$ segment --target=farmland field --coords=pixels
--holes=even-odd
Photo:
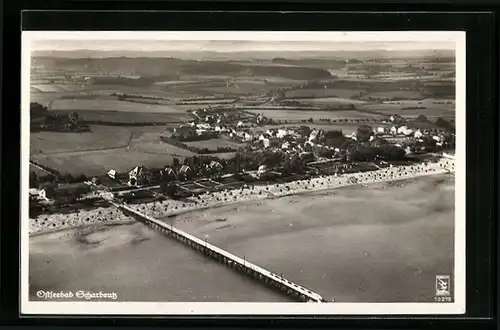
[[[29,168],[30,173],[33,172],[38,176],[44,175],[48,175],[49,173],[49,172],[42,169],[38,167],[31,164],[30,163]]]
[[[219,147],[231,148],[235,148],[242,147],[244,144],[239,143],[222,138],[217,138],[219,139],[214,139],[202,141],[184,142],[186,145],[198,148],[206,148],[210,150],[214,150]]]
[[[365,95],[364,96],[365,99],[368,98],[383,99],[398,98],[410,100],[418,100],[426,98],[420,92],[416,91],[387,91],[385,92],[379,92],[369,93]]]
[[[88,176],[95,175],[103,175],[112,168],[120,172],[130,171],[134,167],[138,165],[144,165],[150,167],[161,167],[172,163],[173,156],[162,154],[147,153],[138,151],[128,151],[125,149],[115,149],[117,150],[94,151],[85,151],[72,153],[52,155],[42,155],[40,154],[30,157],[39,163],[56,169],[61,172],[68,172],[74,175],[83,173]]]
[[[32,155],[41,154],[49,154],[88,150],[94,150],[126,147],[131,134],[130,129],[121,127],[91,126],[91,132],[77,133],[43,132],[34,132],[30,134],[30,152]]]
[[[306,120],[310,118],[317,119],[324,118],[339,119],[350,118],[354,119],[371,118],[375,118],[380,116],[369,113],[365,113],[358,111],[345,111],[341,110],[337,111],[318,111],[296,110],[246,110],[249,112],[256,114],[262,114],[269,118],[280,120]]]
[[[158,155],[166,155],[180,157],[192,156],[196,154],[179,147],[169,144],[160,140],[160,133],[156,131],[150,132],[143,132],[139,134],[135,134],[130,144],[130,150],[137,152],[141,152],[145,154]]]
[[[74,110],[70,112],[76,112],[82,120],[91,121],[99,121],[117,123],[156,123],[154,122],[163,123],[179,123],[186,122],[192,119],[187,113],[153,113],[131,112],[110,111],[94,110]],[[60,110],[56,111],[52,110],[51,112],[58,113],[68,113],[68,110]]]
[[[344,98],[332,97],[318,97],[316,98],[306,98],[292,99],[288,99],[286,100],[296,101],[304,103],[309,103],[317,105],[330,105],[334,106],[336,105],[357,104],[364,104],[367,102],[360,100],[356,100]]]
[[[183,111],[169,105],[162,105],[138,103],[121,101],[107,100],[101,100],[85,99],[81,100],[61,99],[63,100],[58,100],[52,103],[52,110],[99,110],[110,111],[133,112],[165,113],[183,113]]]
[[[49,166],[61,172],[69,172],[73,174],[88,173],[92,175],[99,175],[105,173],[103,169],[129,170],[129,166],[140,164],[147,166],[163,166],[172,162],[173,157],[181,158],[193,155],[190,151],[160,141],[160,135],[166,127],[131,127],[103,126],[91,125],[91,132],[81,133],[36,132],[31,134],[30,144],[30,158],[43,165]],[[126,148],[130,141],[129,149]]]
[[[304,89],[291,90],[286,92],[286,97],[291,99],[296,98],[308,98],[331,97],[336,97],[349,99],[360,94],[362,92],[365,90],[351,89],[341,89],[337,88],[319,89],[308,89],[306,88]]]

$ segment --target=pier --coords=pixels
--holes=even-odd
[[[265,285],[280,291],[296,301],[303,302],[319,303],[326,302],[320,295],[304,287],[290,281],[280,275],[275,274],[246,260],[236,256],[207,242],[182,231],[161,221],[140,212],[123,203],[119,203],[112,201],[110,202],[125,213],[132,216],[142,222],[165,235],[178,241],[200,253],[211,258],[216,261]]]

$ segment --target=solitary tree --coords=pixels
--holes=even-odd
[[[367,125],[363,125],[359,127],[358,127],[356,135],[357,141],[362,142],[364,142],[369,141],[370,137],[375,134],[373,132],[373,131],[371,127]]]
[[[38,178],[35,172],[30,172],[29,181],[29,186],[32,187],[38,187]]]

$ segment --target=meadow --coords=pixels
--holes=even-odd
[[[71,59],[43,58],[39,60],[46,68],[33,72],[30,100],[47,105],[52,113],[75,112],[91,125],[91,132],[78,134],[47,132],[32,133],[30,141],[32,158],[63,172],[68,171],[101,174],[111,168],[127,170],[139,164],[150,166],[169,164],[174,156],[179,158],[195,155],[189,151],[160,141],[160,132],[194,119],[187,111],[218,106],[245,110],[253,114],[262,114],[275,120],[292,122],[297,125],[312,118],[308,126],[329,130],[355,131],[359,125],[356,121],[368,119],[371,125],[377,125],[382,116],[396,114],[414,118],[422,113],[432,119],[438,116],[454,118],[454,82],[432,74],[432,80],[421,79],[418,83],[407,68],[407,60],[392,59],[387,63],[378,64],[354,60],[324,59],[281,59],[250,61],[187,60],[171,58],[117,58]],[[240,144],[223,139],[185,143],[199,148],[236,147]],[[434,72],[448,73],[453,71],[453,63],[419,63],[423,67]],[[72,82],[66,77],[74,75],[78,79],[93,77],[85,82]],[[298,105],[288,104],[286,108],[278,105],[278,101],[296,101]],[[129,77],[131,67],[140,79]],[[388,98],[401,98],[401,101],[381,102]],[[253,130],[265,130],[276,126],[251,128]],[[379,70],[378,74],[369,73],[371,69]],[[271,96],[279,97],[271,104]],[[352,104],[356,109],[344,109]],[[330,118],[331,123],[319,121]],[[231,157],[231,153],[217,155]],[[106,124],[111,126],[99,126],[93,124]]]
[[[30,159],[64,173],[94,175],[102,175],[112,168],[119,171],[127,171],[133,167],[141,164],[150,167],[163,166],[171,163],[174,157],[181,159],[195,154],[187,150],[160,141],[160,134],[165,131],[165,127],[160,126],[154,127],[128,127],[91,125],[91,132],[81,133],[37,132],[30,135]]]
[[[206,148],[210,150],[214,150],[219,147],[222,148],[238,148],[244,146],[244,144],[233,141],[228,140],[230,139],[223,138],[219,138],[217,139],[213,139],[202,141],[182,142],[188,146],[193,147],[199,148],[201,149]]]
[[[249,112],[256,114],[262,114],[267,117],[278,120],[289,120],[293,121],[302,120],[307,120],[313,117],[313,120],[317,120],[325,118],[338,119],[355,119],[374,118],[381,117],[376,115],[353,110],[353,111],[336,110],[332,111],[326,111],[314,110],[310,111],[304,110],[246,110]]]
[[[30,151],[31,155],[43,154],[48,155],[69,152],[92,150],[110,149],[117,148],[125,148],[127,145],[132,133],[130,129],[122,127],[98,126],[91,125],[91,132],[75,133],[47,132],[35,132],[30,134]]]
[[[163,105],[140,103],[113,100],[91,99],[79,99],[75,100],[69,99],[62,99],[53,102],[51,108],[53,110],[79,110],[88,111],[92,110],[109,111],[131,112],[152,113],[164,113],[173,114],[181,113],[185,112],[174,107],[169,105]]]

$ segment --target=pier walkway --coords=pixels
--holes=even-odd
[[[221,263],[270,287],[277,289],[293,299],[299,301],[317,303],[326,302],[320,295],[312,291],[258,266],[244,259],[238,257],[205,241],[193,236],[165,223],[136,210],[132,208],[125,203],[118,203],[114,201],[109,201],[114,205],[120,209],[125,213],[130,215],[146,224],[150,227],[164,234]]]

